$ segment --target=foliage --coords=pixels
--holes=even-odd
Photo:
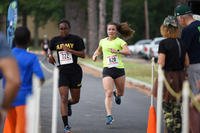
[[[6,14],[8,6],[9,2],[8,4],[7,0],[0,0],[0,14]]]
[[[65,16],[65,12],[64,10],[67,2],[72,2],[69,0],[18,0],[19,2],[19,15],[22,15],[23,12],[26,12],[27,15],[30,15],[35,17],[35,21],[37,22],[39,26],[43,25],[50,19],[59,20]],[[144,26],[145,28],[144,15],[144,0],[122,0],[121,11],[121,22],[127,21],[135,31],[136,31],[134,37],[127,43],[132,44],[138,40],[142,39],[145,37],[145,33]],[[153,38],[157,36],[160,36],[160,26],[165,16],[169,15],[173,15],[173,10],[175,6],[176,1],[172,0],[146,0],[148,1],[150,33],[150,37]],[[107,1],[106,2],[106,12],[107,10],[106,17],[106,23],[110,22],[112,19],[113,0],[109,0]],[[7,14],[8,0],[0,0],[0,14]],[[75,1],[79,4],[85,9],[87,6],[87,1],[78,0],[80,1]],[[87,23],[87,20],[83,20],[86,21]]]
[[[64,16],[64,8],[62,0],[33,0],[19,0],[19,14],[22,14],[22,12],[26,12],[27,14],[32,16],[35,17],[35,22],[36,20],[39,25],[44,25],[50,19],[58,20]]]
[[[123,2],[122,0],[121,18],[121,22],[128,22],[135,31],[135,34],[131,40],[129,40],[129,44],[132,44],[138,40],[146,38],[145,37],[145,28],[144,7],[144,0],[124,0]],[[175,1],[173,0],[147,0],[148,4],[150,32],[150,38],[155,38],[153,37],[161,36],[160,33],[160,26],[165,16],[169,15],[173,15],[173,11],[175,6]],[[107,1],[107,22],[111,21],[112,17],[112,1]]]
[[[135,31],[135,33],[133,37],[130,42],[130,43],[140,39],[144,38],[145,33],[144,28],[144,4],[143,0],[130,0],[128,1],[122,1],[122,20],[121,20],[122,22],[127,21]]]
[[[122,21],[127,21],[132,25],[136,32],[134,37],[132,40],[132,44],[138,40],[142,39],[145,37],[145,33],[144,26],[145,28],[144,11],[144,0],[130,0],[126,1],[123,1],[122,4]],[[150,33],[150,38],[155,38],[153,37],[161,36],[160,33],[160,26],[165,16],[169,15],[173,15],[173,11],[175,3],[175,1],[171,0],[148,0],[149,21]]]
[[[20,17],[24,11],[27,15],[29,15],[34,16],[39,25],[43,25],[50,19],[56,20],[60,20],[64,15],[64,0],[29,0],[18,0],[19,7],[18,8],[18,13]],[[7,15],[7,10],[9,2],[8,0],[1,0],[0,3],[0,13],[3,14]]]
[[[160,26],[162,23],[165,17],[169,15],[173,15],[173,13],[175,5],[175,1],[173,0],[149,0],[149,12],[150,28],[150,32],[151,38],[159,36],[161,36],[160,33]]]

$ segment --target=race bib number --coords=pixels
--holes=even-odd
[[[113,56],[108,56],[107,58],[108,66],[109,68],[113,67],[117,67],[118,65],[118,59],[117,55],[111,55]]]
[[[64,51],[60,51],[58,52],[60,63],[60,65],[69,64],[73,63],[73,61],[72,54],[68,52]]]

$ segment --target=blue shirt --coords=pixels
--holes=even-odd
[[[44,79],[44,75],[42,71],[41,67],[39,63],[38,57],[34,54],[26,51],[25,49],[17,48],[16,47],[12,49],[12,55],[16,58],[19,68],[20,73],[21,83],[20,89],[12,105],[13,106],[25,105],[26,103],[27,96],[31,94],[32,92],[32,77],[34,73],[39,79]]]

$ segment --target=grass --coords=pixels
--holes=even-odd
[[[126,75],[129,77],[143,81],[147,83],[151,83],[151,63],[143,61],[142,61],[131,59],[124,58],[123,60],[125,67]],[[86,59],[81,59],[79,60],[85,63],[93,65],[97,67],[102,68],[102,61],[103,60],[99,59],[95,62],[91,61],[93,60],[89,58],[84,58]],[[155,76],[157,75],[155,71],[154,74],[155,72]]]

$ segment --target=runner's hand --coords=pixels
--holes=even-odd
[[[63,44],[62,49],[67,52],[71,52],[71,49],[64,45]]]
[[[92,58],[93,61],[96,61],[97,57],[97,55],[93,55]]]
[[[111,53],[118,53],[118,51],[112,48],[110,48]]]
[[[49,55],[48,58],[49,63],[54,64],[52,65],[56,64],[56,62],[53,56],[51,55]]]

